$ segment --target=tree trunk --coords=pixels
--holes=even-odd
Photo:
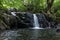
[[[47,10],[45,14],[47,15],[45,16],[51,17],[53,15],[49,12],[51,12],[51,10],[54,0],[47,0],[47,9],[46,7]]]
[[[51,8],[53,4],[54,0],[47,0],[47,10],[48,12]]]

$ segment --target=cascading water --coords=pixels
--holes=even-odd
[[[16,16],[15,12],[12,12],[10,13],[14,16]]]
[[[20,19],[16,14],[16,12],[11,12],[12,15],[16,17],[20,20]]]
[[[34,15],[33,13],[34,23],[33,22],[34,26],[33,29],[43,29],[39,27],[39,24],[38,19],[35,13]]]
[[[36,14],[33,14],[34,18],[34,24],[35,28],[39,28],[38,18],[37,18]]]

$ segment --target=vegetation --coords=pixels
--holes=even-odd
[[[11,17],[12,16],[6,13],[7,12],[9,8],[14,8],[18,11],[19,10],[20,11],[27,12],[28,11],[34,13],[43,13],[48,17],[50,17],[54,20],[58,22],[60,22],[59,19],[60,21],[60,0],[17,0],[19,1],[15,0],[0,0],[0,21],[1,25],[3,22],[3,26],[4,24],[6,27],[6,25],[4,21],[5,17],[7,18],[7,15],[10,19]],[[5,14],[6,14],[6,15],[5,16]]]

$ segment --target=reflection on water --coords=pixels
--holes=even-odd
[[[1,33],[0,40],[59,40],[60,38],[58,36],[56,37],[55,29],[20,29],[18,30],[7,30]]]

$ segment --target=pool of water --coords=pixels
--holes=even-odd
[[[55,34],[59,34],[57,33],[56,33],[55,29],[19,29],[17,30],[7,30],[1,33],[0,36],[0,40],[60,40],[60,36]]]

